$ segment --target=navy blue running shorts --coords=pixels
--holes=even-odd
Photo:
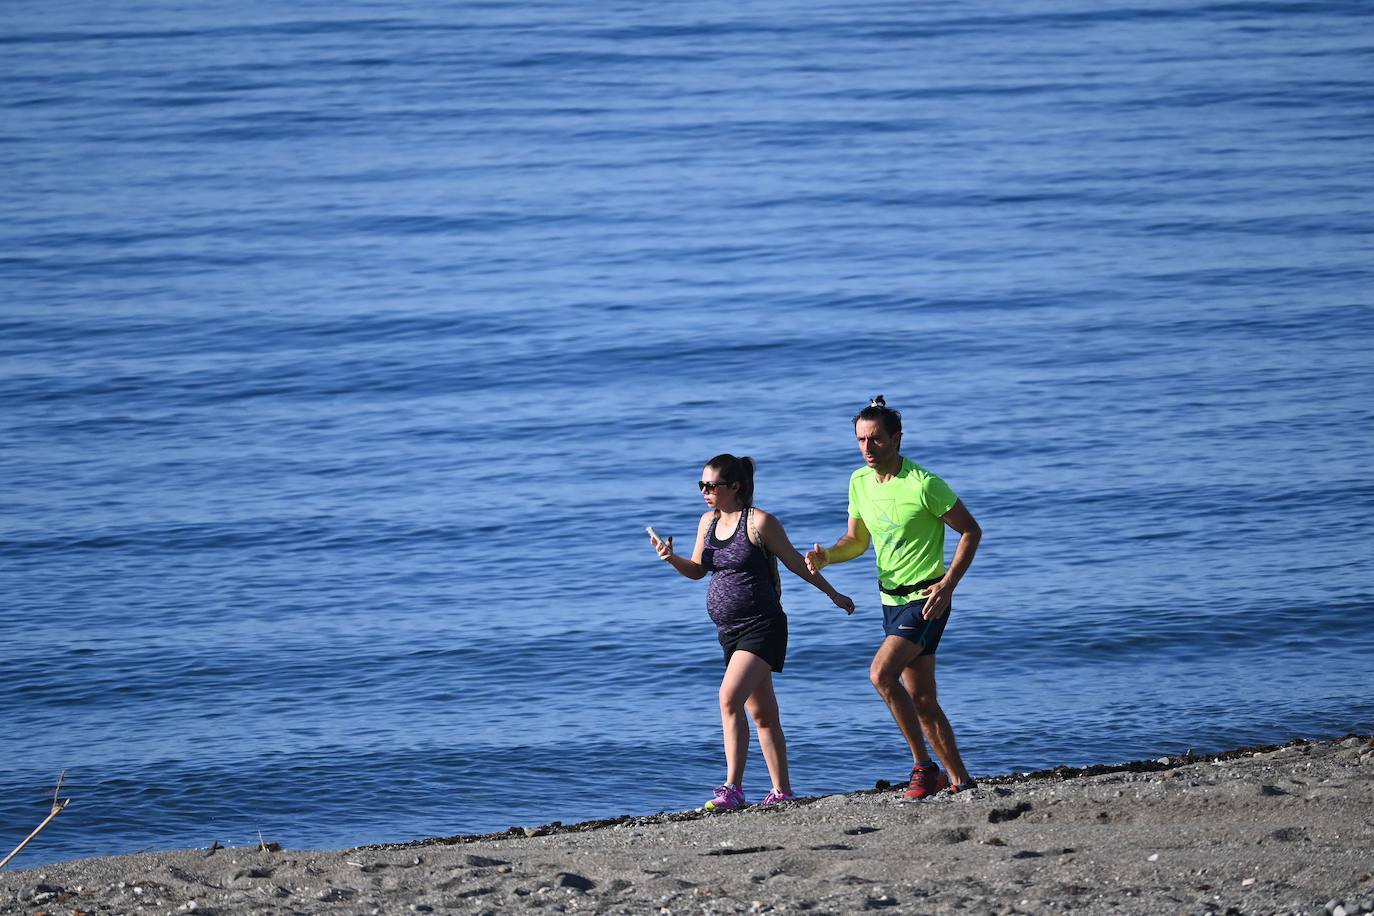
[[[920,656],[935,654],[952,609],[948,610],[943,617],[927,621],[921,615],[926,600],[922,599],[902,606],[883,606],[885,635],[904,638],[921,646]]]
[[[752,624],[741,631],[717,635],[723,650],[724,660],[727,666],[734,651],[742,649],[760,657],[768,663],[773,672],[782,672],[787,648],[788,630],[786,614],[779,613]]]

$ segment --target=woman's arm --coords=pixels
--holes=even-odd
[[[824,593],[839,607],[852,614],[854,609],[854,603],[849,597],[840,593],[820,574],[809,569],[806,562],[789,541],[781,523],[776,518],[761,510],[755,509],[754,513],[759,536],[765,548],[776,557],[792,572]]]
[[[704,513],[699,523],[692,560],[688,560],[673,553],[673,539],[671,535],[665,540],[659,540],[650,535],[650,541],[661,559],[668,563],[680,574],[690,579],[698,580],[709,574],[702,561],[706,536],[713,513]]]

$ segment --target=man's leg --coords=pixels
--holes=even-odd
[[[903,672],[916,660],[921,647],[915,643],[897,636],[887,636],[873,659],[870,670],[870,681],[886,704],[909,746],[916,764],[927,764],[930,760],[923,737],[916,704],[902,681]]]
[[[936,658],[933,654],[915,657],[905,668],[903,678],[921,730],[955,785],[962,785],[971,781],[958,750],[952,727],[939,704],[935,676]]]
[[[781,725],[778,705],[770,671],[759,683],[746,702],[746,708],[754,722],[762,752],[773,784],[772,788],[788,794],[792,792],[788,768],[785,736]]]
[[[762,681],[771,674],[770,666],[764,659],[745,650],[736,650],[731,656],[719,690],[719,699],[727,767],[726,782],[739,787],[742,783],[748,749],[749,730],[745,712],[746,701]]]

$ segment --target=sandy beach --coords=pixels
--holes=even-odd
[[[1197,756],[984,778],[976,791],[906,803],[897,784],[775,807],[712,815],[688,812],[563,825],[520,825],[503,834],[455,837],[324,852],[285,849],[221,848],[93,858],[25,870],[22,852],[0,877],[0,912],[33,914],[196,913],[499,913],[517,911],[604,913],[837,913],[873,910],[920,913],[1255,913],[1348,914],[1374,911],[1374,737],[1361,736]]]

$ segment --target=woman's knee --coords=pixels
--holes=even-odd
[[[776,703],[757,702],[752,698],[746,705],[747,712],[757,728],[766,730],[780,727],[780,713]]]
[[[740,695],[738,691],[729,689],[723,686],[718,695],[719,703],[722,714],[733,716],[743,714],[746,704],[746,698]]]

